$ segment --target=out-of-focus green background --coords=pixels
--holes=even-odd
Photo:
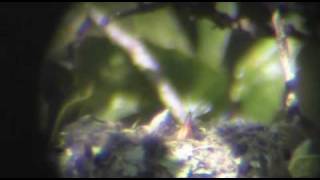
[[[273,113],[278,109],[283,89],[283,80],[278,59],[277,47],[273,37],[254,38],[252,44],[239,52],[239,56],[230,58],[230,46],[243,46],[241,42],[232,40],[238,35],[229,28],[221,28],[208,18],[188,17],[179,17],[174,9],[168,5],[163,7],[146,13],[139,13],[116,20],[124,30],[137,37],[146,44],[151,53],[155,56],[162,67],[164,74],[176,89],[187,109],[194,106],[206,106],[211,108],[213,117],[221,116],[223,112],[227,112],[231,101],[239,101],[241,105],[241,114],[246,118],[268,124],[272,119]],[[75,93],[84,93],[78,96],[89,96],[77,104],[81,107],[83,113],[98,113],[102,119],[118,119],[123,116],[129,115],[135,112],[151,113],[162,107],[151,84],[137,68],[132,65],[127,54],[117,46],[113,44],[98,30],[93,28],[76,51],[73,74],[75,79]],[[52,52],[58,51],[72,41],[85,13],[81,13],[81,8],[88,6],[87,4],[81,4],[71,11],[62,24],[54,43]],[[135,6],[131,4],[106,3],[108,4],[94,4],[93,7],[103,9],[107,14],[117,10],[129,9]],[[237,3],[217,3],[216,6],[230,15],[237,14],[238,8]],[[239,62],[231,69],[225,61]],[[294,53],[298,48],[294,43],[293,48]],[[193,26],[191,30],[185,26]],[[234,79],[232,84],[227,81]],[[60,61],[64,59],[54,59]],[[126,102],[121,104],[122,100]]]
[[[318,62],[319,45],[316,40],[318,33],[310,24],[315,22],[306,18],[313,14],[304,13],[299,8],[311,8],[300,4],[258,4],[230,3],[209,3],[192,10],[186,5],[165,4],[159,8],[141,13],[137,13],[114,20],[122,29],[142,41],[161,66],[163,74],[177,91],[186,110],[201,115],[203,109],[210,109],[209,115],[199,119],[200,123],[208,123],[212,125],[223,118],[231,111],[235,111],[236,116],[252,122],[257,122],[268,125],[273,122],[275,114],[279,111],[285,84],[279,60],[278,48],[273,33],[269,31],[272,10],[276,7],[286,8],[283,12],[287,23],[294,26],[297,31],[304,32],[313,38],[303,38],[294,35],[289,37],[289,45],[293,65],[296,61],[296,69],[299,82],[298,95],[303,113],[315,124],[319,124],[319,100],[320,80],[317,74],[320,60]],[[48,61],[44,65],[44,89],[47,102],[42,114],[44,120],[41,122],[44,128],[61,121],[62,125],[71,122],[84,115],[89,114],[95,115],[98,119],[108,121],[129,121],[133,123],[137,121],[145,122],[164,107],[152,82],[130,62],[129,55],[106,37],[99,27],[93,26],[74,53],[74,57],[69,57],[68,45],[74,40],[79,27],[84,19],[88,8],[96,8],[104,12],[106,16],[137,7],[137,3],[81,3],[75,5],[61,22],[61,26],[53,40],[47,56]],[[230,27],[222,27],[210,12],[211,8],[230,17],[240,17],[242,30]],[[299,166],[294,164],[289,167],[296,177],[309,175],[296,173]]]

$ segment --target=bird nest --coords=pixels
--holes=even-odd
[[[162,124],[158,129],[154,128],[150,132],[150,124],[127,128],[120,124],[101,122],[96,120],[91,116],[87,116],[67,126],[61,131],[58,145],[61,151],[54,153],[57,165],[62,177],[211,177],[275,177],[288,176],[284,150],[280,143],[280,139],[279,134],[264,126],[250,123],[226,123],[218,125],[212,129],[198,128],[194,126],[180,125],[174,125],[172,120],[166,122],[167,128]]]

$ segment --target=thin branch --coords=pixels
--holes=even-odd
[[[126,51],[131,58],[132,63],[146,75],[152,82],[155,86],[158,92],[160,98],[164,104],[172,113],[175,118],[181,123],[183,123],[186,117],[186,114],[183,108],[183,104],[178,95],[172,86],[161,73],[161,69],[160,65],[155,57],[151,54],[140,40],[134,37],[128,33],[112,22],[108,22],[108,18],[98,11],[93,9],[90,14],[91,18],[96,24],[102,28],[106,36],[115,43]]]
[[[291,70],[289,66],[289,61],[293,61],[292,60],[290,56],[288,45],[287,36],[285,32],[285,24],[284,20],[280,17],[280,15],[278,11],[275,11],[272,17],[272,21],[275,32],[276,39],[280,54],[280,60],[283,70],[286,83],[287,82],[294,78],[294,75]]]
[[[286,87],[283,99],[283,108],[287,109],[295,105],[295,104],[297,100],[296,94],[293,87],[288,87],[296,80],[294,71],[290,65],[290,61],[293,61],[289,49],[288,37],[285,30],[285,23],[284,19],[280,15],[279,11],[275,11],[272,16],[272,23],[274,30],[280,55],[280,60],[281,66],[283,70],[285,81]]]

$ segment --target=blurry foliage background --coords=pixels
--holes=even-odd
[[[124,30],[139,38],[156,58],[161,65],[164,75],[171,83],[177,91],[187,111],[192,107],[202,107],[211,108],[210,114],[199,123],[214,123],[225,116],[227,112],[234,111],[244,119],[268,125],[272,123],[275,115],[279,110],[285,85],[280,65],[277,45],[270,27],[272,8],[280,7],[287,23],[293,27],[288,31],[290,36],[289,43],[291,53],[297,63],[297,72],[299,83],[298,96],[304,115],[316,125],[320,124],[319,118],[320,80],[317,74],[319,67],[319,44],[317,40],[319,35],[319,23],[315,24],[316,20],[311,18],[314,11],[307,11],[312,5],[289,3],[259,3],[255,4],[237,3],[191,3],[186,5],[170,3],[162,3],[159,8],[114,19]],[[132,123],[139,120],[146,121],[163,108],[155,88],[142,72],[132,65],[127,54],[116,45],[110,42],[97,27],[92,27],[72,57],[67,47],[75,38],[76,33],[86,14],[86,7],[101,9],[108,16],[121,11],[136,8],[138,3],[81,3],[74,6],[62,21],[61,26],[53,40],[44,69],[43,81],[48,107],[43,114],[43,126],[53,126],[57,117],[65,124],[87,114],[94,114],[98,119],[110,121],[128,120]],[[296,177],[307,176],[304,171],[299,165],[291,164],[290,169]],[[236,17],[241,20],[242,29],[233,28],[227,17]],[[315,155],[315,159],[319,159],[319,155]],[[51,74],[58,71],[62,72]]]

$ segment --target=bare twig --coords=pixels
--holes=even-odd
[[[166,107],[170,110],[175,118],[181,123],[183,122],[186,117],[186,114],[183,108],[183,105],[175,90],[162,74],[160,65],[157,60],[147,49],[141,41],[128,33],[112,22],[108,23],[108,18],[98,11],[93,9],[90,13],[92,19],[98,26],[102,27],[104,32],[106,36],[119,46],[123,48],[129,55],[132,62],[135,66],[146,74],[146,75],[154,84],[162,101]]]
[[[280,60],[283,70],[286,82],[290,81],[293,77],[293,74],[290,69],[289,65],[289,61],[291,61],[291,59],[289,51],[287,37],[285,31],[285,25],[284,21],[280,16],[279,12],[277,11],[275,11],[272,17],[272,21],[275,32],[275,35],[277,40],[277,44],[279,49],[280,55]]]
[[[293,89],[289,87],[295,80],[295,75],[294,71],[290,65],[290,61],[294,61],[293,60],[290,54],[289,48],[288,39],[287,35],[285,31],[285,23],[284,19],[280,15],[279,11],[275,11],[272,16],[272,23],[274,30],[277,43],[279,49],[281,66],[283,70],[286,86],[286,87],[283,99],[283,108],[287,109],[293,105],[297,99],[296,94]]]

